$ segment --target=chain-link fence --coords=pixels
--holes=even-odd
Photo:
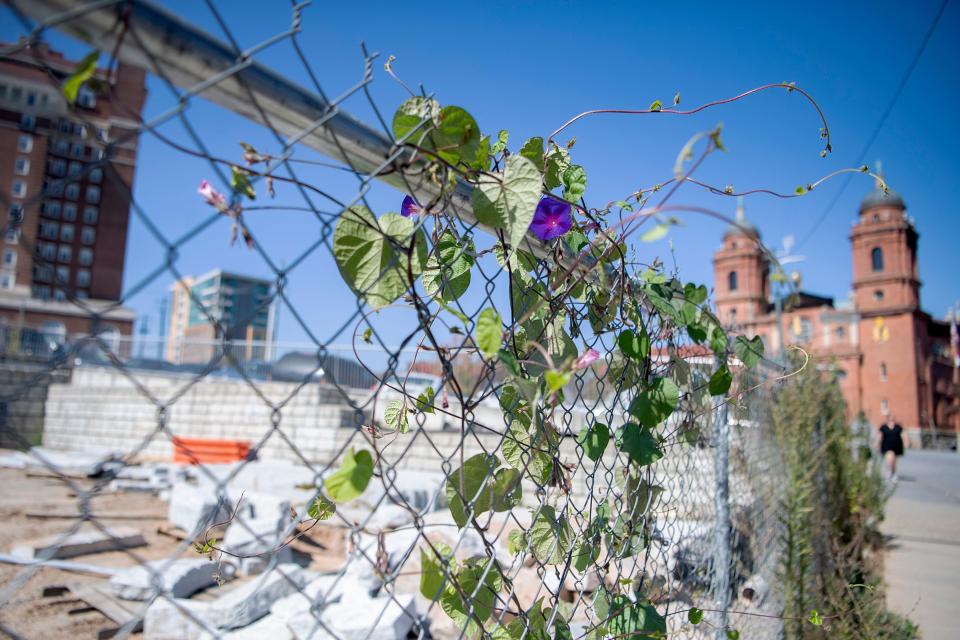
[[[324,85],[324,71],[300,49],[302,5],[290,5],[290,28],[243,49],[215,4],[206,7],[226,36],[224,42],[144,1],[13,1],[25,38],[2,49],[2,61],[22,67],[39,102],[20,127],[50,145],[42,189],[1,195],[12,213],[5,229],[34,260],[32,296],[70,309],[70,332],[7,321],[0,420],[6,445],[27,451],[2,458],[14,508],[0,592],[0,630],[12,637],[50,637],[74,633],[161,638],[642,637],[778,637],[784,604],[775,585],[783,539],[784,468],[770,420],[770,382],[786,371],[763,360],[729,400],[712,389],[719,348],[677,329],[676,314],[709,320],[704,298],[658,267],[635,281],[593,259],[586,271],[567,240],[556,244],[479,224],[469,186],[422,160],[410,134],[399,140],[370,90],[377,56],[362,50],[360,80],[335,95]],[[48,229],[77,183],[129,201],[131,215],[161,249],[162,260],[113,300],[90,300],[72,273],[46,251]],[[196,209],[206,215],[190,230],[168,230],[163,213],[133,191],[127,167],[148,138],[217,183],[203,185]],[[268,274],[269,293],[234,319],[192,287],[178,263],[233,235]],[[208,335],[194,351],[138,344],[119,320],[129,299],[156,282],[180,282]],[[238,336],[235,330],[274,306],[311,342],[286,360],[269,339]],[[262,129],[258,146],[221,145],[194,117],[196,108],[230,123],[236,115]],[[59,59],[43,46],[54,29],[78,37],[101,52],[99,72]],[[134,67],[169,95],[147,118],[123,81]],[[379,221],[366,212],[412,195],[425,213]],[[281,48],[306,85],[295,84],[257,58]],[[75,172],[59,176],[57,142],[82,145]],[[307,297],[344,300],[324,306],[322,328],[300,309]],[[287,225],[299,242],[271,246],[270,233]],[[375,262],[372,278],[358,278],[356,263]],[[620,265],[649,268],[620,253]],[[344,220],[362,231],[343,237]],[[192,193],[197,183],[164,186]],[[429,109],[412,129],[429,126]],[[487,347],[491,320],[497,346]]]

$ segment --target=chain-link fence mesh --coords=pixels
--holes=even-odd
[[[35,259],[34,276],[48,274],[49,290],[87,325],[60,337],[41,327],[4,326],[5,367],[10,380],[0,392],[4,445],[30,451],[7,458],[26,502],[54,491],[56,509],[12,530],[53,536],[7,558],[0,596],[1,630],[12,637],[49,637],[54,624],[65,634],[75,623],[36,615],[47,605],[30,601],[42,589],[51,601],[68,591],[111,619],[93,624],[119,636],[176,637],[646,637],[712,637],[736,628],[743,639],[780,636],[782,604],[775,586],[781,547],[784,470],[769,416],[771,380],[785,372],[768,362],[756,368],[757,384],[729,403],[704,391],[716,362],[711,350],[687,337],[595,271],[585,283],[621,292],[620,299],[593,292],[562,300],[556,280],[567,260],[557,248],[527,237],[523,253],[502,254],[503,237],[476,223],[466,188],[448,189],[398,142],[370,88],[377,56],[363,50],[360,80],[335,96],[323,85],[324,73],[300,49],[302,5],[290,5],[291,28],[242,49],[215,4],[206,5],[227,38],[223,43],[145,2],[12,2],[25,38],[4,48],[1,58],[40,71],[58,100],[75,66],[53,61],[42,45],[54,29],[77,36],[103,52],[95,89],[124,123],[100,138],[100,113],[81,104],[30,123],[36,133],[49,128],[49,140],[88,138],[69,176],[48,164],[43,191],[1,194],[12,213],[6,227]],[[72,183],[95,184],[130,198],[130,213],[161,249],[162,260],[112,302],[87,299],[44,248],[50,201],[67,202]],[[214,338],[194,340],[197,355],[188,368],[181,344],[173,357],[106,330],[131,297],[156,282],[179,281]],[[195,208],[205,214],[191,230],[168,229],[162,212],[136,196],[123,165],[147,138],[193,163],[215,184]],[[231,320],[187,281],[178,262],[232,235],[269,274],[269,293]],[[299,309],[303,295],[324,297],[347,287],[337,276],[335,226],[349,215],[378,230],[395,257],[345,305],[328,305],[323,335]],[[545,307],[526,369],[538,381],[590,348],[603,356],[532,402],[475,340],[484,310],[494,310],[508,342],[531,330],[530,315]],[[649,430],[627,433],[637,393],[626,380],[680,379],[688,389],[647,446],[644,464],[615,440],[652,437]],[[275,305],[311,342],[280,370],[281,354],[230,330]],[[405,193],[446,213],[398,235],[358,212]],[[199,107],[230,123],[235,114],[263,128],[265,145],[220,147],[192,118]],[[429,237],[420,269],[435,282],[406,286],[404,297],[386,306],[367,303],[418,248],[417,232]],[[144,69],[169,96],[146,120],[117,81],[133,67]],[[629,304],[637,304],[650,346],[642,364],[623,359],[615,326]],[[310,86],[297,86],[257,59],[281,46]],[[282,251],[260,240],[295,212],[302,217]],[[42,436],[27,428],[27,400],[41,406]],[[453,243],[467,255],[468,274],[448,268]],[[687,620],[691,608],[706,612],[700,625]],[[362,125],[350,112],[364,112],[377,126]],[[66,559],[93,551],[106,552],[72,564]],[[259,197],[241,206],[247,184]],[[196,184],[169,184],[166,188],[193,191]]]

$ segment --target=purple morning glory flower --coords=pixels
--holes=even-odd
[[[531,223],[529,229],[538,239],[545,242],[561,236],[570,230],[572,223],[571,204],[548,197],[544,197],[539,201]]]
[[[402,216],[409,217],[419,214],[422,210],[422,208],[412,196],[408,195],[403,198],[400,211]]]

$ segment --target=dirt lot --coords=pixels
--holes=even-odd
[[[95,581],[104,579],[77,573],[44,568],[32,573],[26,567],[0,563],[0,592],[6,600],[0,607],[0,621],[3,632],[14,637],[33,638],[95,638],[99,629],[115,625],[98,611],[71,611],[86,608],[86,604],[69,596],[43,597],[42,592],[45,587],[80,581]],[[66,516],[77,513],[80,500],[77,492],[97,489],[97,480],[46,477],[22,470],[0,468],[0,550],[7,554],[14,545],[71,530],[79,525],[75,518],[39,518],[36,514],[55,514]],[[141,530],[149,545],[127,551],[108,552],[77,557],[75,561],[107,567],[128,567],[143,561],[169,557],[177,552],[178,540],[157,533],[158,527],[166,522],[166,504],[149,493],[95,493],[90,502],[91,509],[104,525],[133,527]],[[151,516],[134,520],[104,518],[99,515]],[[91,528],[91,523],[81,523],[80,527]]]
[[[9,553],[13,546],[51,535],[61,534],[76,527],[93,528],[92,524],[68,517],[79,512],[79,492],[91,492],[90,507],[98,521],[108,527],[132,527],[142,532],[148,545],[134,549],[84,555],[69,559],[75,562],[113,568],[129,567],[145,561],[176,557],[197,557],[189,543],[158,533],[160,527],[167,525],[167,504],[151,493],[138,492],[124,493],[107,492],[96,480],[75,478],[61,479],[30,471],[0,468],[0,553]],[[72,582],[103,581],[107,578],[47,568],[34,571],[22,566],[0,563],[0,637],[80,640],[95,637],[101,629],[116,627],[115,623],[69,593],[44,597],[43,589]],[[311,531],[312,537],[319,545],[309,540],[298,541],[294,548],[312,552],[303,559],[313,570],[328,571],[342,564],[341,531]],[[39,517],[45,514],[62,516],[57,518]]]

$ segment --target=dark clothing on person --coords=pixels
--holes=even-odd
[[[885,455],[888,451],[892,451],[896,456],[902,456],[904,452],[904,445],[902,435],[902,426],[894,422],[892,426],[885,424],[880,427],[881,439],[881,453]]]

